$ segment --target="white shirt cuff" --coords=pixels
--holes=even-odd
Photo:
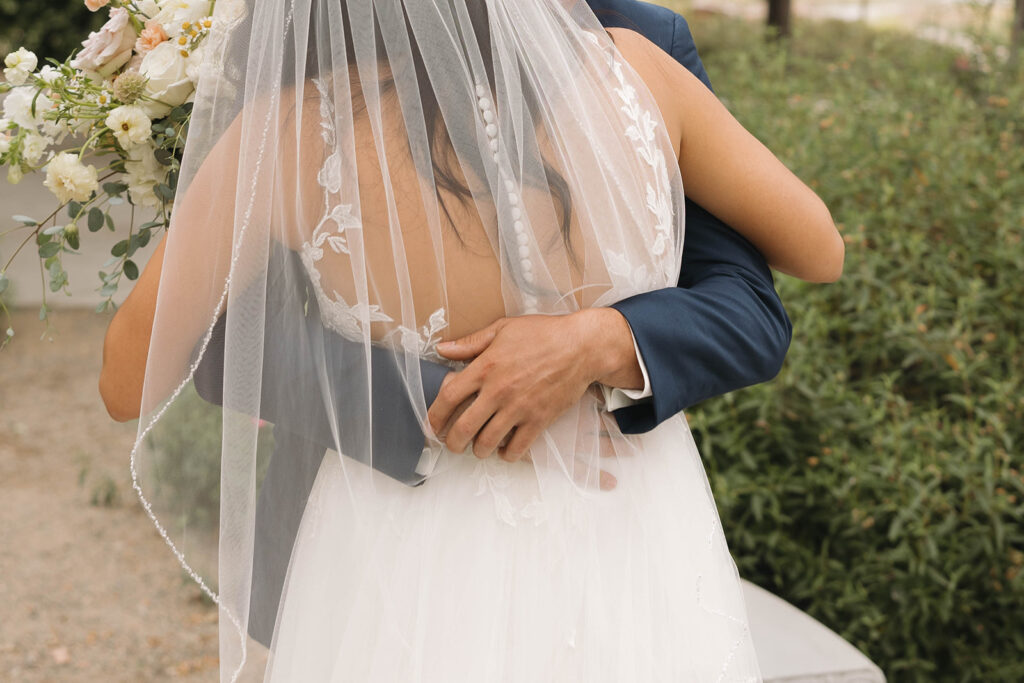
[[[638,403],[652,396],[648,372],[631,329],[630,331],[635,353],[644,379],[644,389],[624,389],[600,384],[604,397],[606,411],[612,411]]]

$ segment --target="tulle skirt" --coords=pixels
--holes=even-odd
[[[444,453],[439,473],[420,487],[407,487],[330,451],[319,470],[294,548],[269,658],[268,681],[380,683],[699,682],[760,680],[736,568],[727,548],[702,463],[684,417],[680,415],[633,439],[638,452],[608,465],[619,482],[612,491],[581,489],[559,472],[549,476],[531,463]],[[352,504],[373,497],[373,506]]]

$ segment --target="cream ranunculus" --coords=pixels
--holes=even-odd
[[[107,127],[112,131],[122,148],[128,150],[149,140],[151,135],[151,120],[141,106],[134,104],[118,106],[109,112],[104,122]]]
[[[126,181],[128,185],[130,198],[134,205],[155,208],[160,208],[162,202],[153,191],[156,184],[165,180],[166,176],[166,168],[157,161],[152,146],[141,146],[132,151],[132,158],[125,160]]]
[[[29,76],[35,69],[38,63],[38,60],[35,54],[21,46],[19,49],[6,55],[4,62],[5,66],[4,73],[6,80],[13,85],[21,85],[25,83]]]
[[[194,85],[188,76],[188,62],[177,47],[170,42],[164,42],[149,51],[143,59],[139,68],[140,73],[148,78],[146,95],[156,101],[141,100],[140,104],[151,118],[159,118],[166,115],[172,108],[185,102],[194,89]]]
[[[90,33],[88,38],[82,43],[83,48],[70,63],[72,67],[97,74],[105,78],[122,66],[131,58],[136,36],[128,11],[122,7],[117,7],[110,10],[110,18],[99,31]]]
[[[91,194],[97,187],[97,171],[93,165],[84,165],[74,153],[62,152],[51,159],[47,166],[46,177],[43,184],[63,203],[74,200],[80,202],[88,200]]]

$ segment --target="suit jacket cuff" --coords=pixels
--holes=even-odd
[[[623,407],[634,405],[652,397],[651,385],[646,365],[641,354],[631,328],[630,332],[636,358],[641,370],[644,382],[643,389],[625,389],[601,384],[600,387],[604,396],[606,410],[613,411]]]

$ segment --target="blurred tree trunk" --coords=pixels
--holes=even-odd
[[[791,0],[768,0],[768,17],[767,22],[769,26],[776,29],[779,37],[788,37],[791,32]]]

